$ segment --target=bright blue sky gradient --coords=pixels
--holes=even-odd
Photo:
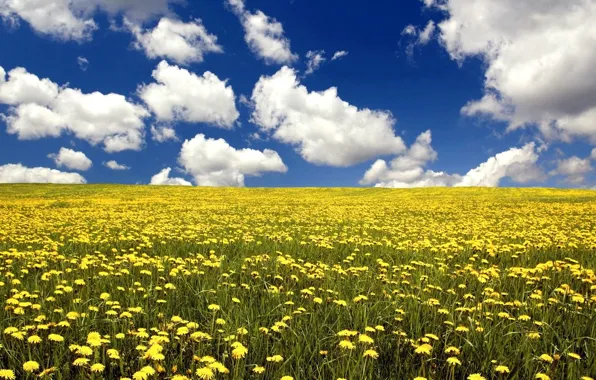
[[[439,21],[445,17],[441,10],[425,8],[419,1],[378,1],[365,3],[348,0],[281,0],[277,1],[247,0],[246,6],[250,11],[259,10],[283,24],[285,35],[291,42],[291,50],[300,57],[292,66],[302,75],[306,67],[306,53],[311,50],[324,50],[328,59],[316,72],[300,80],[310,91],[322,91],[335,85],[340,98],[356,107],[390,111],[397,120],[394,129],[409,148],[417,136],[427,130],[432,132],[432,146],[439,156],[436,160],[427,164],[426,169],[463,175],[496,154],[532,141],[546,141],[533,127],[505,133],[506,122],[484,117],[463,116],[460,111],[467,102],[481,98],[487,65],[480,57],[469,57],[459,64],[452,59],[436,33],[427,45],[415,46],[412,55],[407,55],[407,49],[414,39],[401,33],[410,24],[422,29],[430,19]],[[173,126],[180,140],[160,143],[152,140],[149,128],[154,122],[153,116],[145,119],[145,147],[140,151],[105,152],[101,144],[94,146],[69,134],[32,140],[19,140],[17,135],[7,133],[5,122],[0,122],[0,165],[20,163],[28,167],[56,168],[54,161],[46,156],[64,147],[83,152],[94,163],[90,169],[81,173],[89,183],[149,183],[152,176],[167,167],[180,168],[177,158],[183,141],[201,133],[208,138],[224,138],[233,148],[271,149],[277,152],[288,168],[286,173],[264,173],[260,176],[246,176],[245,183],[249,187],[358,186],[365,172],[377,158],[391,160],[395,156],[381,156],[349,167],[310,164],[298,154],[294,147],[271,138],[256,142],[249,137],[260,129],[250,121],[251,109],[238,101],[241,94],[249,98],[260,76],[275,74],[283,65],[267,64],[250,50],[244,39],[244,31],[238,18],[223,1],[207,1],[189,1],[184,5],[172,5],[171,10],[179,20],[187,22],[200,17],[208,32],[215,35],[225,52],[206,54],[203,62],[190,64],[184,68],[199,75],[209,70],[233,87],[240,116],[236,128],[227,130],[199,123],[176,122]],[[26,20],[20,19],[18,28],[6,22],[0,28],[0,65],[7,72],[16,67],[23,67],[40,78],[48,78],[57,84],[79,89],[84,92],[120,93],[136,103],[143,104],[136,92],[139,85],[153,81],[151,74],[162,58],[152,59],[132,47],[133,38],[130,32],[110,30],[110,21],[121,25],[122,16],[98,12],[93,16],[99,28],[88,42],[64,41],[35,31]],[[557,169],[557,160],[575,155],[582,159],[589,156],[592,146],[586,138],[566,142],[556,139],[548,140],[548,149],[540,154],[539,165],[545,174]],[[518,183],[505,176],[499,186],[538,186],[593,187],[596,179],[592,170],[584,174],[581,182],[568,182],[563,175],[548,175],[540,181]],[[101,164],[109,159],[130,166],[131,170],[113,171]],[[330,63],[331,54],[342,49],[350,53],[345,57]],[[170,175],[192,180],[192,175],[175,168]],[[85,57],[89,62],[87,71],[80,70],[77,57]],[[145,22],[144,27],[150,30],[160,20],[156,17]],[[8,105],[0,105],[0,112],[8,113]]]

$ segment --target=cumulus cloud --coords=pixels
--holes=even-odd
[[[323,50],[319,50],[317,51],[308,51],[306,55],[307,59],[308,59],[307,64],[307,70],[305,71],[305,75],[310,75],[320,67],[322,63],[323,63],[327,60],[324,56],[325,52]]]
[[[175,177],[168,177],[171,171],[170,167],[164,169],[155,175],[151,178],[150,185],[162,185],[185,186],[192,186],[192,183],[181,178]]]
[[[589,157],[582,159],[576,156],[572,156],[568,158],[557,160],[557,168],[549,173],[551,175],[559,175],[565,177],[565,182],[576,185],[584,183],[585,179],[585,175],[592,171],[591,157]]]
[[[440,186],[453,186],[462,178],[457,175],[451,175],[441,172],[435,172],[431,170],[425,170],[425,166],[429,163],[437,160],[437,154],[431,145],[432,139],[430,129],[418,136],[414,144],[402,154],[393,159],[389,164],[384,160],[377,160],[365,174],[359,184],[368,185],[373,184],[378,187],[391,187],[400,188],[417,187]]]
[[[497,154],[467,173],[457,185],[460,186],[473,186],[494,187],[499,186],[500,181],[505,178],[510,178],[513,182],[520,183],[527,183],[544,180],[545,176],[541,169],[536,164],[539,157],[539,153],[535,143],[529,143],[520,148],[512,148],[508,150]]]
[[[45,183],[68,184],[83,184],[87,182],[84,177],[77,173],[69,173],[43,167],[28,168],[20,164],[8,164],[0,166],[0,183]]]
[[[150,58],[167,58],[181,65],[187,65],[191,63],[203,62],[205,53],[220,53],[224,51],[217,43],[217,37],[209,33],[203,25],[201,20],[199,19],[186,23],[175,19],[164,17],[159,22],[152,30],[144,30],[142,25],[128,21],[124,22],[135,38],[134,48],[145,52],[146,56]]]
[[[358,108],[342,100],[338,95],[337,89],[333,87],[321,92],[311,91],[299,83],[295,70],[284,66],[274,75],[261,77],[253,89],[252,100],[254,107],[251,120],[260,127],[261,131],[272,136],[279,141],[295,146],[298,153],[307,161],[316,164],[343,167],[350,166],[385,154],[398,154],[404,151],[405,147],[401,138],[395,135],[393,128],[395,121],[390,112]]]
[[[171,140],[175,141],[179,140],[174,129],[170,127],[164,126],[151,126],[151,134],[153,140],[160,143]]]
[[[373,184],[377,187],[407,188],[416,187],[461,186],[473,186],[494,187],[499,186],[501,179],[508,178],[517,183],[528,183],[545,179],[544,172],[536,165],[539,155],[534,143],[527,144],[521,148],[512,148],[496,155],[464,175],[452,174],[425,169],[427,165],[437,159],[437,154],[431,145],[432,140],[430,131],[426,131],[418,136],[414,144],[403,154],[392,160],[389,164],[384,160],[377,160],[364,175],[359,184],[368,185]]]
[[[347,51],[342,51],[344,50],[335,52],[331,59],[331,61],[334,61],[342,58],[348,55],[350,53]]]
[[[252,52],[268,64],[290,64],[297,60],[298,56],[291,51],[289,39],[285,36],[282,24],[258,10],[254,13],[247,11],[243,0],[226,0],[228,5],[239,18],[245,31],[245,40]]]
[[[170,4],[182,2],[179,0],[0,0],[0,16],[13,24],[18,24],[20,20],[24,20],[38,33],[62,40],[86,41],[91,39],[93,33],[99,27],[92,17],[99,11],[105,12],[111,16],[122,14],[136,22],[142,22],[159,15],[170,14]]]
[[[72,170],[85,171],[91,168],[92,162],[83,152],[75,151],[71,149],[62,147],[57,154],[49,154],[47,157],[53,159],[58,168],[65,167]]]
[[[207,138],[202,134],[198,134],[192,139],[184,141],[178,160],[188,174],[192,175],[196,184],[200,186],[228,186],[243,187],[245,176],[259,176],[266,172],[275,172],[286,173],[288,169],[277,152],[267,149],[260,151],[252,149],[236,149],[232,147],[224,140]]]
[[[446,0],[438,2],[429,1],[427,5],[439,7],[447,17],[438,23],[441,43],[453,59],[461,63],[468,57],[481,57],[486,64],[484,89],[486,94],[479,100],[470,102],[461,111],[468,116],[483,115],[508,122],[508,131],[535,125],[545,138],[569,141],[575,138],[586,138],[596,144],[596,76],[592,70],[596,65],[596,49],[591,48],[596,40],[596,2],[589,0],[552,1],[532,0],[520,2],[516,0],[477,0],[472,3],[462,0]]]
[[[138,90],[139,95],[155,115],[158,120],[166,122],[181,121],[211,124],[223,128],[232,128],[239,115],[235,103],[235,97],[232,87],[212,73],[207,71],[201,77],[177,66],[169,64],[165,61],[161,61],[152,75],[156,83],[140,86]]]
[[[103,144],[106,152],[116,152],[126,150],[140,150],[144,140],[144,124],[143,119],[149,115],[148,111],[143,107],[128,101],[124,96],[112,93],[104,94],[97,92],[85,94],[79,90],[59,86],[48,79],[41,79],[22,68],[17,68],[10,71],[6,81],[4,70],[0,71],[0,102],[11,106],[7,114],[2,116],[8,127],[6,132],[17,135],[20,140],[26,140],[60,136],[63,132],[69,132],[93,145]]]
[[[103,162],[103,164],[104,166],[112,170],[122,171],[123,170],[128,170],[131,168],[130,167],[123,164],[119,164],[118,162],[114,160],[109,160],[111,161]]]

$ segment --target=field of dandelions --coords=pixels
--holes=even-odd
[[[0,379],[204,379],[331,379],[589,379],[596,376],[596,191],[531,189],[229,189],[121,186],[1,185],[0,194]]]

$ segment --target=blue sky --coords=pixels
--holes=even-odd
[[[28,0],[0,3],[4,23],[0,26],[0,65],[6,73],[0,84],[0,182],[63,182],[180,184],[264,187],[327,186],[532,186],[593,187],[596,155],[596,84],[584,67],[596,62],[595,47],[585,43],[596,40],[594,4],[590,1],[573,1],[580,9],[543,5],[521,9],[511,0],[492,6],[488,0],[475,0],[463,5],[459,0],[378,1],[365,7],[356,1],[265,0],[187,2],[126,0],[121,6],[113,0],[92,0],[93,6],[64,0],[47,0],[47,10],[34,14]],[[105,114],[102,120],[136,141],[108,149],[109,127],[86,117],[101,108]],[[159,66],[183,87],[160,86],[152,96],[142,91],[158,81],[151,76]],[[547,16],[545,21],[529,27],[510,21],[510,12]],[[45,77],[58,87],[48,99],[31,101]],[[309,51],[326,59],[317,69],[307,75]],[[166,128],[177,137],[157,142],[150,128]],[[574,25],[558,24],[555,14],[584,15]],[[283,27],[283,31],[268,39],[256,23],[265,21],[265,27]],[[536,37],[550,33],[556,41],[534,50]],[[337,94],[328,94],[330,113],[316,94],[337,87]],[[138,120],[122,125],[123,113],[135,108]],[[23,68],[37,80],[28,82],[12,69]],[[216,75],[213,84],[188,79],[203,78],[206,71]],[[111,115],[107,94],[123,95],[112,103],[116,110]],[[113,160],[127,169],[115,171],[103,164]],[[579,49],[561,50],[556,37]],[[485,11],[486,25],[473,23]],[[84,103],[85,115],[70,112]],[[151,178],[166,168],[172,168],[168,175]],[[31,102],[48,113],[35,114]],[[169,33],[158,39],[159,24]],[[347,52],[340,59],[330,60],[335,52]],[[559,82],[551,79],[562,73],[568,76]],[[98,130],[91,133],[85,130],[92,123]],[[172,35],[185,45],[176,47]],[[32,126],[35,115],[44,120]]]

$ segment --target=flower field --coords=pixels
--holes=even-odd
[[[1,185],[0,194],[0,379],[216,379],[589,379],[596,376],[596,191],[531,189],[234,189],[122,186]]]

